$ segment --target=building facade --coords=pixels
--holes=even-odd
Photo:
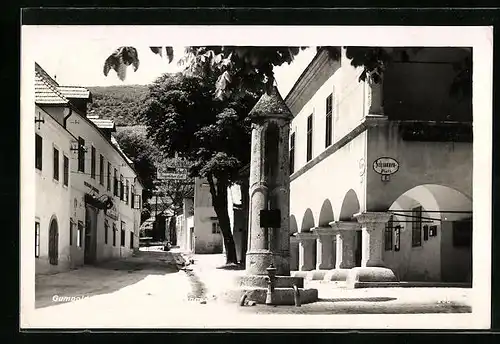
[[[38,248],[36,273],[64,270],[85,264],[91,264],[108,259],[129,256],[139,245],[139,227],[140,223],[142,186],[129,158],[122,152],[113,136],[114,124],[110,121],[86,117],[86,103],[91,100],[90,92],[82,87],[61,87],[36,63],[35,90],[37,111],[42,110],[48,121],[42,122],[37,130],[37,153],[40,149],[38,136],[42,137],[42,153],[53,155],[53,171],[57,165],[62,171],[60,177],[63,193],[57,188],[57,178],[45,174],[43,162],[37,181],[37,220],[35,226],[35,244]]]
[[[223,239],[218,220],[217,215],[212,205],[212,199],[208,182],[202,178],[194,178],[194,198],[184,198],[183,215],[177,216],[177,243],[180,249],[198,254],[222,253],[224,249],[223,246]]]
[[[470,93],[452,94],[453,82],[457,76],[456,65],[471,58],[471,50],[463,48],[403,48],[387,49],[392,58],[380,82],[358,81],[363,68],[353,68],[344,48],[339,48],[340,58],[331,58],[327,50],[320,50],[299,78],[285,100],[294,117],[290,129],[290,228],[291,242],[289,255],[292,270],[315,271],[309,275],[323,276],[330,270],[344,271],[354,267],[386,267],[391,269],[400,281],[470,282],[472,277],[472,103]]]

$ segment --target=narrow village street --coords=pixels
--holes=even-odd
[[[143,327],[188,327],[192,328],[215,327],[237,327],[273,314],[301,315],[306,314],[326,315],[339,314],[416,314],[424,316],[434,313],[460,313],[453,316],[470,316],[469,300],[471,289],[459,288],[378,288],[346,289],[341,286],[317,281],[305,281],[308,285],[318,289],[320,301],[312,304],[305,304],[300,307],[255,305],[242,307],[236,302],[227,298],[227,291],[235,288],[233,282],[236,275],[244,273],[244,270],[228,270],[216,268],[224,265],[224,255],[186,255],[174,249],[170,252],[165,252],[153,247],[142,251],[133,257],[109,262],[95,267],[83,267],[79,269],[54,275],[37,277],[36,288],[36,307],[33,323],[38,327],[86,328]]]

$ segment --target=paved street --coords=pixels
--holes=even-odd
[[[262,305],[241,307],[236,304],[226,302],[222,296],[225,290],[232,287],[234,276],[245,271],[216,269],[224,264],[224,255],[186,255],[185,259],[195,262],[184,269],[179,263],[184,260],[179,252],[164,252],[151,249],[149,253],[142,251],[137,257],[111,262],[95,267],[84,267],[70,272],[37,278],[36,297],[36,308],[32,323],[38,327],[167,327],[228,327],[238,319],[248,319],[247,324],[253,319],[264,319],[265,315],[280,314],[293,314],[299,316],[303,314],[328,315],[335,314],[378,314],[417,313],[421,316],[428,316],[432,313],[461,313],[465,317],[470,310],[468,303],[471,289],[451,288],[376,288],[352,290],[334,287],[330,284],[313,281],[306,282],[306,287],[318,288],[321,301],[300,307],[288,306],[273,307]],[[69,297],[82,298],[78,300],[68,301]]]

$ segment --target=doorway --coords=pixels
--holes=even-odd
[[[56,218],[53,218],[50,223],[49,232],[49,261],[51,265],[58,265],[58,226]]]
[[[97,215],[97,209],[93,207],[86,203],[85,216],[85,229],[84,252],[84,264],[91,264],[95,262],[96,258],[96,249]]]
[[[355,265],[356,267],[360,267],[361,266],[362,254],[362,232],[361,230],[357,230],[355,236],[355,253],[354,251]]]

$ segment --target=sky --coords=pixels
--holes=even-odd
[[[62,35],[52,39],[46,36],[42,37],[44,49],[35,49],[35,61],[50,75],[55,78],[60,85],[86,86],[102,86],[121,85],[148,84],[152,82],[163,73],[180,71],[182,67],[178,62],[184,51],[184,46],[174,46],[174,60],[169,64],[166,58],[162,59],[159,55],[153,54],[149,48],[149,44],[138,42],[129,43],[137,49],[140,62],[139,69],[135,73],[131,65],[127,70],[126,80],[122,81],[118,78],[115,71],[111,70],[106,78],[103,73],[103,66],[106,59],[114,50],[120,46],[113,38],[104,36],[97,39],[90,39],[83,42],[74,39],[74,37]],[[315,55],[316,51],[315,46],[300,52],[290,65],[286,64],[275,68],[276,81],[281,95],[285,97],[303,71]]]

